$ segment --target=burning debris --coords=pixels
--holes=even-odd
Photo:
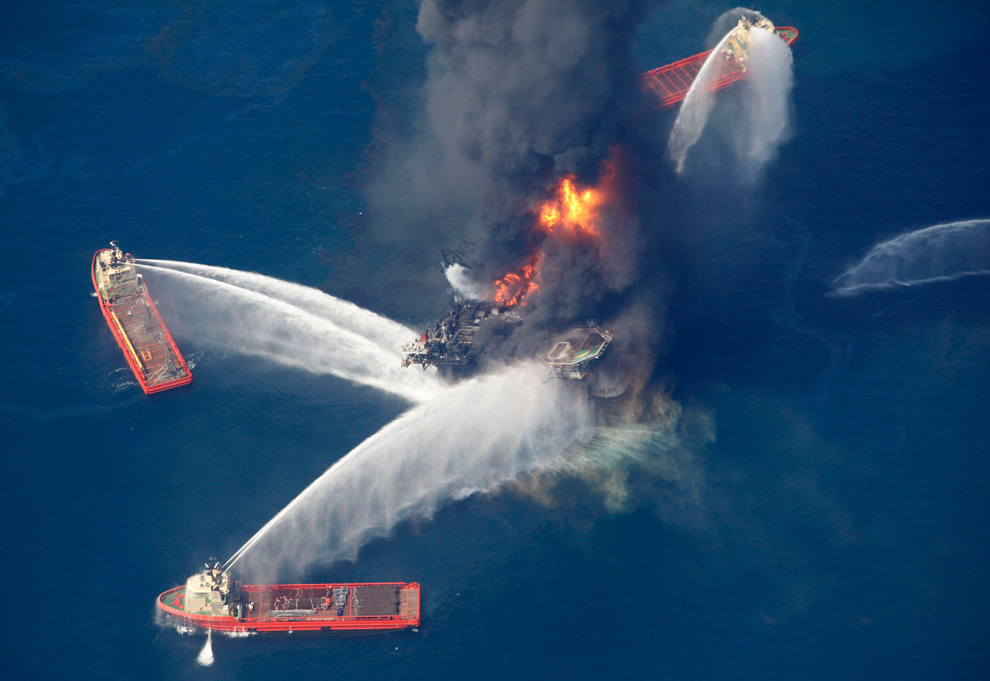
[[[545,258],[544,254],[540,252],[531,263],[524,266],[519,274],[512,272],[507,273],[501,278],[495,281],[494,288],[494,300],[497,305],[507,308],[519,305],[525,305],[526,298],[532,293],[538,292],[540,287],[538,283],[541,279],[540,268]]]

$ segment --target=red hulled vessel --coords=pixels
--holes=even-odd
[[[712,76],[708,90],[718,90],[747,77],[749,69],[748,51],[751,31],[755,29],[773,32],[789,45],[798,38],[798,30],[793,27],[775,27],[767,18],[752,22],[744,18],[720,44],[722,58],[712,65],[717,70]],[[660,108],[668,107],[684,100],[705,62],[714,50],[704,52],[647,72],[641,78],[642,87],[646,92],[658,98]]]
[[[186,584],[162,593],[157,600],[159,610],[180,623],[201,628],[232,632],[376,632],[416,628],[420,622],[420,585],[416,583],[366,583],[247,585],[232,579],[230,572],[222,569],[218,563],[207,563],[205,569],[189,578]]]
[[[115,242],[111,242],[111,248],[97,251],[93,258],[92,279],[103,314],[132,371],[146,394],[155,393],[191,383],[192,374],[161,317],[148,292],[143,276],[136,272],[133,255],[123,254]]]

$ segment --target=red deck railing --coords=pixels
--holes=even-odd
[[[644,90],[658,99],[660,108],[668,107],[684,100],[693,83],[712,50],[704,52],[649,71],[642,75],[641,82]],[[718,69],[708,86],[707,90],[718,90],[746,77],[749,73],[736,63],[720,61],[713,66]],[[799,36],[796,27],[776,27],[775,33],[788,44],[792,44]]]

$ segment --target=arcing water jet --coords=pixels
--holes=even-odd
[[[266,579],[288,568],[298,571],[315,562],[352,558],[368,539],[387,534],[399,521],[411,517],[429,517],[441,504],[492,489],[553,458],[575,442],[591,435],[591,414],[584,391],[570,389],[559,382],[544,383],[546,368],[530,361],[464,382],[439,393],[434,399],[407,412],[339,460],[256,533],[224,564],[224,570],[243,560],[242,571]]]
[[[737,9],[726,14],[742,15],[735,27],[722,38],[706,60],[693,83],[682,105],[668,141],[668,154],[675,163],[678,174],[683,173],[688,152],[699,140],[707,125],[714,106],[717,82],[725,79],[727,70],[743,69],[746,78],[734,86],[739,98],[738,109],[733,112],[731,123],[720,127],[732,151],[742,163],[747,180],[755,178],[786,135],[789,123],[790,93],[793,83],[791,50],[786,40],[774,36],[774,25],[756,11]]]
[[[383,317],[313,289],[255,274],[191,264],[165,261],[140,261],[139,266],[146,272],[163,276],[176,305],[177,323],[195,327],[197,340],[207,339],[225,348],[313,372],[330,374],[392,393],[417,403],[429,399],[442,385],[434,372],[402,372],[399,366],[399,350],[412,331]]]
[[[224,282],[240,288],[259,293],[292,305],[323,319],[330,321],[340,326],[352,329],[370,341],[385,347],[394,347],[397,342],[401,345],[408,331],[407,327],[352,303],[335,297],[314,288],[278,279],[257,273],[241,271],[227,268],[167,260],[140,259],[139,263],[176,270]]]
[[[862,259],[833,281],[833,294],[843,296],[851,296],[865,291],[918,285],[942,281],[949,281],[970,276],[990,275],[990,220],[981,219],[941,224],[903,234],[874,246]]]
[[[212,649],[212,628],[208,632],[207,639],[196,660],[199,665],[204,667],[211,666],[214,662],[214,657]]]

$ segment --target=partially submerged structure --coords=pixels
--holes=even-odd
[[[475,358],[475,335],[485,321],[500,318],[510,324],[517,324],[523,319],[515,310],[508,310],[489,301],[474,302],[455,297],[451,308],[444,317],[430,324],[422,331],[419,339],[410,342],[403,346],[401,365],[405,367],[415,364],[425,367],[432,366],[445,369],[468,366]]]

